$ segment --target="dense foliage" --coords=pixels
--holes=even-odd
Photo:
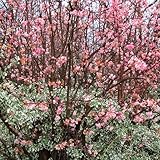
[[[110,159],[117,160],[127,159],[136,160],[156,160],[160,159],[160,127],[159,123],[160,103],[159,99],[160,95],[159,85],[160,77],[160,25],[160,2],[156,0],[152,3],[145,0],[52,0],[45,1],[40,0],[1,0],[0,5],[0,98],[0,140],[0,159],[17,160],[17,159],[62,160],[72,159],[77,160],[91,159],[102,160]]]

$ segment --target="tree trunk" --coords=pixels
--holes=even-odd
[[[62,150],[60,151],[54,150],[51,152],[45,149],[44,149],[40,151],[39,152],[39,156],[38,160],[49,160],[47,159],[52,158],[54,160],[68,160],[68,156],[67,155],[66,150]]]

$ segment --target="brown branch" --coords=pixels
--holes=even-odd
[[[133,80],[138,79],[142,79],[144,78],[134,77],[130,77],[123,79],[115,84],[111,86],[106,88],[103,92],[97,95],[96,97],[98,97],[107,93],[107,91],[115,87],[128,80],[132,80],[133,78]]]
[[[149,8],[155,4],[158,0],[155,0],[155,1],[147,6],[143,11],[144,12]]]
[[[1,112],[0,110],[0,118],[5,125],[11,133],[12,133],[16,136],[20,137],[23,135],[21,133],[9,124]]]
[[[67,95],[66,110],[66,117],[70,116],[69,115],[69,111],[70,99],[69,95],[70,96],[71,81],[71,50],[69,42],[68,45],[68,74],[67,89]]]

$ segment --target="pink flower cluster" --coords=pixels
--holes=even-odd
[[[65,119],[64,124],[67,126],[69,126],[73,129],[71,130],[75,130],[76,125],[82,120],[80,118],[76,118],[76,120],[71,118],[67,118],[69,119]]]
[[[56,96],[53,101],[53,104],[59,104],[60,100],[61,99],[57,96]]]
[[[126,46],[126,50],[127,48],[130,52],[131,51],[133,50],[135,46],[133,44],[129,44]]]
[[[99,69],[98,66],[94,66],[93,64],[90,64],[88,69],[90,69],[88,70],[92,73],[94,73],[98,72]]]
[[[63,106],[61,105],[59,105],[56,111],[55,122],[58,122],[60,119],[60,115],[62,114],[63,110]]]
[[[54,88],[58,88],[64,84],[60,81],[58,79],[56,82],[52,82],[50,81],[49,80],[48,85],[53,87]]]
[[[140,99],[136,101],[137,102],[132,103],[133,110],[130,111],[133,113],[133,121],[137,123],[142,123],[149,119],[150,119],[154,118],[155,114],[160,111],[160,107],[158,106],[156,101],[152,99],[150,99],[144,100],[140,102]]]
[[[36,108],[44,112],[47,112],[48,110],[48,104],[45,102],[34,102],[27,100],[25,100],[24,103],[24,107],[27,109],[35,109]]]
[[[145,71],[147,68],[147,64],[142,60],[141,60],[136,57],[132,57],[128,62],[129,66],[133,67],[134,65],[134,68],[138,71]]]
[[[95,121],[97,122],[96,125],[97,128],[101,128],[105,126],[109,120],[113,119],[120,120],[124,120],[125,118],[124,114],[123,112],[119,112],[115,111],[115,110],[114,108],[110,108],[110,109],[106,111],[103,109],[99,112],[96,114],[91,115],[94,116]]]
[[[13,142],[16,144],[21,144],[23,146],[28,145],[32,145],[32,141],[28,140],[25,140],[17,139]]]
[[[80,141],[79,140],[69,139],[68,143],[67,141],[65,141],[60,143],[54,146],[56,147],[53,147],[57,150],[62,150],[66,148],[67,147],[74,147],[75,145],[80,143]]]
[[[35,21],[36,26],[43,27],[45,23],[44,19],[42,18],[37,18]]]
[[[149,99],[141,101],[141,99],[137,99],[137,101],[133,102],[132,105],[134,108],[138,106],[139,106],[140,110],[137,110],[138,113],[142,108],[149,108],[153,110],[157,110],[158,104],[157,106],[157,102],[153,99]]]
[[[44,52],[45,54],[45,50],[43,48],[39,47],[35,48],[33,51],[33,55],[34,55],[38,56],[43,54]]]
[[[67,62],[67,57],[66,56],[62,56],[58,58],[56,64],[56,65],[59,69],[61,66]]]
[[[93,149],[93,145],[86,145],[87,150],[89,154],[90,155],[94,157],[97,157],[95,156],[99,153],[97,151]]]
[[[80,74],[80,73],[82,69],[80,66],[75,66],[73,70],[74,73]]]
[[[145,118],[143,114],[139,114],[141,115],[136,115],[133,120],[134,122],[139,123],[143,123],[145,120]]]
[[[79,11],[75,9],[76,10],[74,10],[70,13],[75,16],[82,17],[87,14],[83,9],[83,11]]]
[[[94,134],[94,131],[90,130],[92,129],[86,128],[83,132],[84,136],[85,135],[91,136],[90,135]]]
[[[66,148],[67,146],[67,141],[65,141],[56,145],[55,146],[54,148],[57,150],[62,150]]]

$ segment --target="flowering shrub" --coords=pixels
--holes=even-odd
[[[46,160],[50,158],[63,160],[70,159],[126,159],[126,157],[144,159],[159,159],[159,136],[157,132],[159,125],[157,124],[160,110],[158,92],[160,76],[159,32],[160,30],[159,24],[160,16],[158,12],[160,6],[157,0],[151,4],[145,0],[98,0],[94,1],[78,0],[59,1],[53,0],[45,1],[27,0],[9,1],[2,1],[0,12],[0,66],[1,108],[0,115],[1,131],[5,131],[0,141],[2,148],[1,152],[2,158],[15,159],[35,159]],[[140,139],[139,135],[144,135]]]
[[[72,116],[66,119],[61,105],[57,107],[56,114],[54,121],[55,132],[53,136],[51,133],[51,117],[47,112],[36,107],[30,108],[26,108],[23,101],[11,94],[10,89],[15,89],[14,85],[7,83],[8,89],[5,83],[2,84],[3,91],[0,96],[2,110],[5,117],[12,128],[7,128],[6,125],[1,122],[1,134],[4,139],[1,139],[2,153],[9,154],[6,156],[1,155],[1,159],[4,159],[5,157],[19,159],[19,158],[28,159],[29,155],[34,159],[38,159],[41,151],[48,150],[53,154],[55,148],[57,153],[61,153],[64,157],[65,153],[61,151],[65,150],[69,159],[83,159],[81,158],[90,159],[127,159],[129,156],[133,159],[159,159],[160,151],[159,145],[160,141],[159,127],[160,129],[159,120],[159,114],[156,114],[156,118],[152,120],[152,115],[147,113],[145,122],[138,121],[138,124],[133,123],[130,119],[127,111],[120,112],[121,107],[113,100],[101,99],[94,99],[89,102],[93,110],[83,121],[83,126],[86,121],[87,125],[84,130],[82,125],[77,134],[77,127],[81,120],[77,115],[85,112],[79,108],[73,112]],[[33,98],[37,101],[41,101],[48,98],[47,90],[44,90],[43,95],[37,95],[34,86],[27,87],[23,86],[17,90],[16,88],[17,94],[22,92],[26,95],[20,98]],[[62,101],[65,97],[65,90],[61,89],[55,89],[53,93],[60,96]],[[81,144],[80,137],[85,135],[85,148]],[[55,96],[54,103],[60,103],[60,98]],[[63,137],[66,133],[70,135],[65,135],[69,139],[62,141]],[[70,129],[69,133],[63,131],[66,128]],[[8,146],[8,152],[4,145],[6,143]],[[83,94],[79,92],[78,94],[83,96]],[[33,91],[30,93],[30,88]],[[59,118],[55,119],[57,115]]]

